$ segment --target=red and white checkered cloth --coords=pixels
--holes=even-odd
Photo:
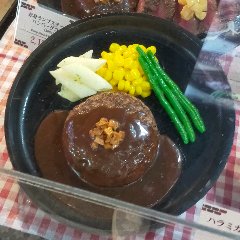
[[[31,203],[31,202],[19,188],[18,184],[13,180],[1,177],[0,180],[0,224],[12,228],[33,234],[41,236],[47,239],[52,239],[56,240],[61,239],[67,240],[78,239],[87,239],[91,240],[104,239],[111,239],[109,238],[85,233],[62,224],[53,219]],[[206,201],[234,210],[240,210],[240,133],[239,128],[240,114],[238,111],[236,121],[236,128],[233,146],[226,166],[218,180],[212,189],[208,192],[206,196],[190,209],[179,217],[191,221],[197,221],[200,213],[203,202]],[[4,135],[4,117],[5,107],[9,91],[16,75],[26,58],[29,56],[30,52],[13,44],[14,27],[12,24],[0,42],[0,168],[13,169],[9,159],[6,147]],[[192,235],[185,228],[167,227],[154,232],[149,232],[143,235],[135,237],[135,239],[158,240],[156,239],[173,240],[171,239],[184,240],[193,239]]]

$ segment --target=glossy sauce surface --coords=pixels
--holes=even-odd
[[[176,182],[181,172],[181,160],[179,151],[170,139],[165,136],[160,136],[160,150],[153,165],[145,174],[142,178],[132,184],[121,187],[107,188],[99,188],[88,185],[75,174],[70,167],[64,156],[62,145],[62,132],[64,125],[64,123],[69,113],[65,111],[57,111],[49,114],[42,122],[39,127],[35,136],[35,155],[42,177],[62,183],[94,192],[143,206],[150,207],[159,202],[170,190]],[[75,209],[78,209],[82,207],[82,201],[65,197],[60,200]]]
[[[67,13],[73,16],[80,17],[80,18],[93,15],[100,14],[112,13],[117,12],[131,12],[135,10],[137,6],[138,1],[136,0],[123,0],[118,2],[116,1],[111,0],[107,3],[101,2],[100,0],[97,4],[94,0],[61,0],[61,4],[63,12]]]
[[[143,123],[140,119],[139,112],[130,113],[121,108],[113,108],[109,109],[105,107],[97,107],[86,113],[82,113],[72,114],[67,120],[64,127],[63,136],[63,147],[66,158],[71,166],[82,180],[92,185],[103,187],[117,187],[126,185],[136,181],[143,176],[145,172],[149,169],[156,159],[158,153],[159,143],[159,136],[158,131],[151,126]],[[119,129],[125,133],[125,138],[116,149],[104,149],[104,147],[100,146],[94,151],[91,147],[91,142],[92,140],[89,135],[89,131],[93,128],[96,122],[98,122],[101,117],[114,120],[120,123]]]

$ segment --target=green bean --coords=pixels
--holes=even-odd
[[[146,75],[147,76],[153,90],[160,103],[167,113],[173,123],[178,131],[185,145],[186,144],[189,142],[188,136],[181,122],[171,106],[166,99],[162,90],[157,86],[155,81],[154,76],[151,71],[148,65],[142,57],[139,57],[139,61]]]
[[[206,129],[203,121],[197,109],[187,98],[182,92],[174,81],[166,74],[157,61],[151,51],[149,51],[148,50],[147,55],[156,69],[158,74],[158,78],[162,78],[165,82],[167,86],[168,86],[178,99],[180,103],[185,110],[189,115],[194,125],[198,130],[198,131],[202,133],[205,132]]]
[[[200,133],[202,133],[206,131],[205,125],[200,115],[198,110],[196,108],[183,94],[181,94],[177,95],[178,98],[180,103],[181,103],[183,107],[189,115],[192,120],[193,123]]]
[[[144,61],[148,63],[149,68],[153,75],[155,80],[155,83],[159,83],[161,89],[164,93],[170,103],[175,111],[177,115],[183,124],[184,127],[187,133],[188,137],[191,142],[194,142],[195,140],[195,134],[190,121],[188,117],[182,107],[178,101],[178,100],[165,83],[162,78],[159,78],[158,74],[147,55],[142,51],[138,49],[140,55],[144,60]]]

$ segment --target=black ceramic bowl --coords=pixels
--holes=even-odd
[[[136,14],[117,14],[86,19],[73,23],[54,34],[36,49],[27,60],[19,72],[12,87],[7,104],[5,120],[5,131],[7,145],[11,161],[16,170],[37,176],[41,176],[34,158],[34,135],[42,119],[50,112],[56,109],[71,109],[74,105],[64,100],[57,95],[57,89],[53,80],[48,71],[55,69],[58,62],[65,57],[72,55],[78,55],[92,48],[96,57],[113,42],[124,44],[140,43],[146,45],[154,45],[158,48],[157,55],[158,59],[172,78],[189,97],[199,110],[205,122],[207,131],[203,134],[197,134],[196,143],[184,145],[168,117],[161,107],[154,95],[144,100],[151,110],[156,120],[161,134],[167,134],[177,145],[183,156],[183,163],[181,176],[171,191],[164,200],[154,207],[154,209],[176,215],[184,212],[202,198],[213,185],[219,176],[225,165],[232,145],[235,122],[235,113],[233,109],[221,106],[211,98],[212,89],[201,85],[199,78],[212,81],[215,75],[209,73],[207,69],[194,69],[202,44],[199,39],[170,22],[146,15]],[[78,213],[45,191],[28,186],[24,186],[24,190],[32,200],[44,210],[68,221],[97,229],[107,229],[111,227],[103,223],[100,215],[92,220]],[[216,65],[214,70],[219,81],[228,84],[221,68]],[[196,97],[195,92],[200,93],[200,97]]]

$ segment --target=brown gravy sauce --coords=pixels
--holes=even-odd
[[[158,154],[159,142],[159,137],[158,130],[140,121],[139,112],[130,114],[125,109],[117,108],[113,108],[109,109],[101,106],[86,113],[81,113],[73,114],[66,120],[62,135],[63,147],[66,158],[69,162],[69,164],[76,172],[82,180],[94,186],[105,187],[117,187],[133,183],[144,175],[154,162]],[[98,147],[96,150],[92,150],[91,145],[92,140],[89,136],[89,132],[99,120],[102,116],[108,119],[113,119],[120,123],[119,129],[125,132],[125,140],[115,149],[111,150],[107,150],[102,147]]]
[[[35,136],[35,155],[38,167],[39,167],[42,177],[54,181],[105,195],[139,205],[147,207],[151,207],[160,201],[170,190],[176,182],[179,177],[181,170],[181,159],[179,151],[171,140],[165,136],[160,136],[160,151],[153,165],[145,174],[141,179],[131,184],[122,187],[108,188],[97,188],[89,185],[84,182],[75,174],[66,161],[62,147],[62,132],[64,125],[64,123],[68,115],[68,111],[56,111],[49,114],[41,123]],[[60,200],[75,209],[82,208],[82,201],[81,201],[67,197],[62,197]]]

